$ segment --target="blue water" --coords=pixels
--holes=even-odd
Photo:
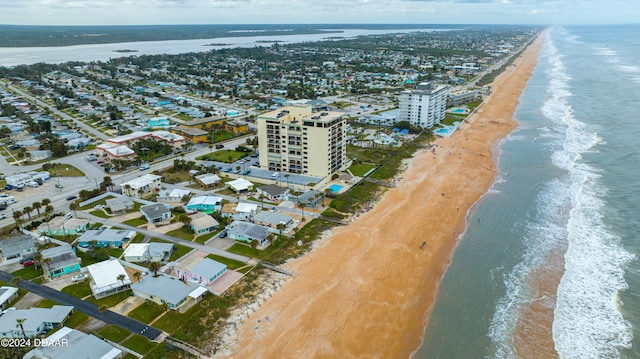
[[[328,188],[334,193],[336,193],[340,191],[343,187],[343,186],[335,184],[333,184]]]
[[[465,110],[463,109],[455,109],[450,111],[452,113],[465,113]]]
[[[536,324],[550,327],[554,347],[560,358],[640,358],[640,263],[640,177],[640,124],[635,115],[640,109],[640,26],[553,27],[543,45],[537,66],[522,96],[516,114],[520,126],[500,145],[499,176],[490,191],[470,212],[468,226],[443,281],[423,343],[415,358],[518,358],[517,346],[527,336],[515,330],[524,319],[522,313],[534,302],[540,301],[552,315],[551,321],[526,321],[526,329],[536,330]],[[538,278],[561,276],[560,283],[554,291],[556,297],[539,296]],[[559,265],[548,260],[554,256],[563,259]],[[614,110],[620,108],[629,109],[623,115]]]

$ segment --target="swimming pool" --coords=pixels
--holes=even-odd
[[[457,126],[447,126],[433,130],[433,134],[443,137],[449,137],[454,133],[457,128]]]
[[[329,188],[333,193],[337,193],[344,187],[342,186],[337,184],[332,184]]]
[[[450,111],[451,113],[462,114],[466,113],[467,112],[463,109],[457,108],[459,109],[455,109]]]

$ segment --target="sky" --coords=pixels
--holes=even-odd
[[[639,22],[640,4],[637,0],[0,0],[0,24],[41,25],[126,25],[149,24],[266,24],[363,23],[458,24],[540,24],[551,25],[574,24],[614,24]]]

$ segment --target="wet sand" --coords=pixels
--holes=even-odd
[[[435,300],[439,283],[449,264],[469,208],[488,190],[495,177],[494,150],[497,143],[516,127],[513,117],[519,98],[536,64],[542,35],[510,66],[492,84],[493,94],[452,137],[438,140],[435,157],[429,150],[422,150],[411,159],[396,188],[388,190],[372,210],[360,216],[349,225],[336,229],[333,236],[321,242],[317,248],[305,256],[289,262],[286,266],[297,274],[245,321],[238,331],[238,341],[228,358],[407,358],[419,346]],[[420,249],[422,241],[427,241],[426,248]]]

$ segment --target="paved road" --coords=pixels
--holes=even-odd
[[[141,334],[151,340],[158,338],[163,332],[146,324],[130,318],[121,315],[108,310],[101,314],[96,305],[73,296],[27,280],[22,280],[18,283],[18,287],[23,288],[42,297],[53,300],[63,305],[73,306],[75,309],[87,314],[90,316],[103,321],[123,327],[133,333]],[[10,282],[15,275],[2,271],[0,271],[0,280]]]
[[[113,220],[103,218],[82,212],[78,212],[78,217],[88,219],[92,221],[110,225],[144,234],[143,235],[157,238],[196,249],[203,252],[217,255],[245,263],[249,262],[250,258],[248,257],[231,253],[208,246],[178,238],[161,233],[137,227],[132,226]]]

